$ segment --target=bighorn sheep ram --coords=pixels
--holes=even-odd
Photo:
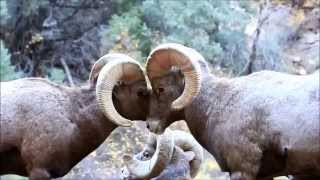
[[[152,87],[149,114],[147,120],[147,127],[153,132],[161,134],[168,125],[174,121],[184,119],[188,125],[193,135],[203,147],[209,151],[216,159],[222,170],[230,172],[232,180],[241,179],[250,180],[290,174],[295,175],[308,175],[320,179],[320,157],[319,82],[319,71],[310,75],[300,76],[268,71],[257,72],[247,76],[232,78],[219,78],[210,73],[204,58],[195,50],[182,45],[169,43],[161,45],[154,49],[150,54],[147,60],[146,71]]]
[[[96,62],[93,67],[89,78],[90,86],[77,87],[72,88],[56,84],[40,78],[27,78],[6,82],[1,82],[1,100],[0,155],[0,174],[16,174],[30,177],[30,179],[48,179],[60,177],[64,175],[76,164],[87,155],[100,145],[117,126],[130,126],[132,122],[125,118],[136,119],[145,119],[146,115],[145,110],[147,106],[144,96],[147,92],[147,87],[144,74],[138,63],[126,55],[113,53],[105,55]]]
[[[138,153],[133,157],[127,155],[123,158],[125,162],[126,166],[122,171],[123,175],[123,179],[141,179],[164,180],[190,179],[196,176],[200,167],[201,163],[203,159],[203,150],[200,144],[194,139],[192,135],[186,132],[178,130],[170,131],[172,130],[167,129],[165,133],[159,136],[155,136],[155,134],[150,134],[148,141],[142,152]]]

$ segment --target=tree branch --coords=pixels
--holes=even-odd
[[[251,46],[252,51],[250,55],[249,60],[242,71],[236,76],[238,76],[247,75],[252,73],[252,66],[254,61],[256,61],[257,52],[257,45],[259,38],[261,30],[262,27],[266,20],[269,18],[270,14],[268,14],[264,17],[262,16],[263,6],[264,5],[260,4],[259,11],[259,15],[257,25],[257,27],[255,31],[255,38],[254,36],[252,47]],[[269,6],[269,2],[270,1],[266,0],[265,5],[266,3],[266,7],[263,9],[267,9]]]
[[[65,58],[60,58],[61,63],[67,76],[67,78],[71,87],[74,87],[75,85],[72,78],[69,68],[66,63],[64,59]]]

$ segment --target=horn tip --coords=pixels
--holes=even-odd
[[[118,123],[117,123],[119,126],[124,127],[132,127],[133,126],[133,122],[129,121],[126,122]],[[116,121],[115,121],[113,122],[118,122]]]
[[[190,105],[192,101],[191,101],[187,103],[183,103],[175,101],[173,102],[172,102],[171,106],[172,110],[176,110],[176,111],[180,110],[189,105]]]

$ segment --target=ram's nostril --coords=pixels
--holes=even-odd
[[[149,158],[149,152],[143,152],[143,156],[146,158]]]
[[[150,126],[147,122],[146,128],[147,126],[147,129],[150,129]]]

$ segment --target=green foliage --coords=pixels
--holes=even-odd
[[[251,2],[253,3],[248,3],[248,1],[246,0],[242,0],[241,2],[241,0],[238,2],[240,7],[247,11],[248,13],[252,14],[256,14],[257,7],[257,3]]]
[[[142,23],[140,17],[142,16],[136,7],[128,12],[122,14],[121,16],[117,15],[113,15],[109,23],[111,29],[109,34],[116,37],[123,32],[130,32],[130,33],[134,32],[136,33],[138,28],[139,30]]]
[[[9,18],[8,10],[7,8],[7,4],[6,0],[0,0],[0,25],[2,25],[6,23],[6,22]]]
[[[144,0],[111,0],[111,2],[115,4],[116,8],[116,11],[120,13],[130,11],[130,10],[132,7],[136,7],[137,5],[142,4],[140,3]]]
[[[49,79],[55,82],[60,83],[62,84],[64,79],[65,79],[65,74],[63,70],[58,68],[54,68],[56,67],[52,68],[52,70],[51,70]]]
[[[250,13],[246,10],[251,10],[248,2],[241,1],[241,6],[235,1],[207,0],[195,1],[171,1],[147,0],[142,3],[141,10],[148,26],[153,30],[164,32],[161,42],[177,42],[194,48],[200,52],[210,62],[215,65],[223,64],[228,65],[238,61],[235,58],[242,60],[244,65],[247,57],[245,53],[239,55],[237,52],[243,51],[246,47],[244,37],[244,29],[250,18]],[[229,53],[236,53],[230,57]],[[221,62],[222,60],[227,62]]]
[[[28,180],[28,178],[26,177],[15,175],[2,175],[4,176],[0,176],[0,179],[3,180]]]
[[[16,79],[20,77],[21,76],[20,73],[16,73],[14,70],[14,66],[11,65],[10,58],[11,56],[8,51],[4,46],[3,42],[1,40],[0,42],[0,80],[2,81],[6,81]]]
[[[115,44],[123,38],[126,38],[126,36],[129,36],[130,42],[132,44],[136,44],[135,48],[142,52],[142,56],[146,56],[149,53],[151,45],[151,41],[150,39],[151,33],[147,26],[146,25],[142,20],[142,15],[139,8],[134,7],[131,10],[120,15],[113,15],[110,21],[109,20],[110,30],[107,32],[106,36]]]
[[[142,55],[142,60],[146,57],[150,51],[151,47],[161,43],[170,42],[180,43],[198,50],[212,65],[221,66],[228,69],[232,69],[235,73],[239,72],[248,60],[249,54],[246,43],[244,31],[252,16],[255,12],[249,1],[236,1],[204,0],[198,1],[190,0],[186,1],[156,0],[136,0],[134,1],[122,0],[117,2],[119,9],[120,15],[113,15],[109,23],[109,30],[107,36],[112,42],[112,49],[116,44],[126,43],[135,44]],[[123,40],[126,35],[128,40]]]

